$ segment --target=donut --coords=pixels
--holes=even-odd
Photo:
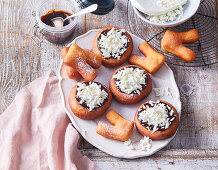
[[[132,52],[133,48],[133,41],[129,33],[127,32],[123,29],[118,28],[118,27],[111,26],[109,27],[103,28],[96,36],[94,39],[93,46],[93,51],[96,55],[100,55],[102,59],[102,64],[107,67],[113,67],[118,66],[124,63],[129,57]]]
[[[66,72],[69,78],[72,79],[81,79],[82,77],[79,73],[78,71],[77,71],[73,68],[66,65],[65,66]],[[69,49],[69,47],[65,47],[61,50],[61,54],[64,61],[65,56],[66,56]]]
[[[138,131],[141,135],[146,136],[153,140],[161,140],[169,138],[173,136],[176,132],[178,128],[179,124],[179,117],[178,113],[174,107],[169,103],[164,101],[158,100],[157,101],[153,100],[155,101],[150,101],[146,102],[140,106],[136,112],[134,119],[136,127]]]
[[[158,71],[164,63],[164,62],[166,59],[166,57],[162,54],[158,52],[154,49],[152,47],[148,42],[145,41],[138,47],[140,51],[144,56],[141,56],[132,54],[129,59],[129,63],[140,66],[147,70],[148,72],[152,74]]]
[[[128,65],[119,68],[113,73],[110,82],[110,89],[115,99],[119,102],[125,104],[133,104],[138,102],[143,99],[150,94],[150,93],[152,89],[152,82],[151,78],[149,74],[146,70],[141,67],[133,65]]]
[[[106,119],[113,125],[109,125],[100,121],[97,126],[97,128],[96,132],[101,135],[107,138],[108,138],[121,141],[127,141],[130,137],[133,131],[134,126],[134,122],[130,121],[125,119],[121,116],[115,111],[114,110],[110,110],[106,115]]]
[[[165,51],[169,53],[171,53],[177,56],[183,60],[187,62],[192,62],[195,58],[196,57],[196,53],[192,50],[184,46],[183,43],[188,44],[194,43],[195,42],[199,40],[199,35],[196,29],[193,29],[186,32],[176,32],[171,30],[167,30],[164,35],[161,41],[161,48]]]
[[[111,104],[112,100],[112,96],[110,90],[99,82],[90,81],[84,81],[78,83],[74,86],[70,92],[69,99],[69,105],[74,115],[82,119],[94,119],[100,116],[105,113],[105,112]]]

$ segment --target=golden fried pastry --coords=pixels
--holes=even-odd
[[[161,41],[161,46],[164,51],[171,53],[179,57],[183,60],[187,62],[191,62],[195,59],[196,55],[195,52],[188,48],[183,45],[184,44],[182,43],[187,44],[193,43],[199,40],[199,35],[196,29],[193,29],[186,32],[176,32],[171,30],[167,30],[164,35]]]
[[[92,82],[85,81],[83,82],[77,83],[72,89],[69,96],[69,104],[71,109],[75,116],[76,116],[82,119],[94,119],[100,116],[105,113],[105,112],[111,104],[112,100],[112,96],[110,90],[99,82]]]
[[[100,55],[96,54],[93,52],[87,49],[83,49],[85,54],[87,63],[91,66],[96,69],[99,68],[100,68],[101,64],[102,64],[102,60]]]
[[[106,115],[106,119],[113,125],[109,125],[100,121],[98,124],[96,132],[101,135],[107,138],[108,138],[121,141],[125,141],[129,139],[132,133],[134,126],[134,122],[130,121],[125,119],[116,112],[114,110],[110,110]]]
[[[78,71],[85,80],[90,81],[94,80],[96,78],[97,74],[96,70],[89,65],[87,61],[86,54],[87,56],[87,51],[85,52],[84,50],[74,43],[70,46],[68,53],[64,59],[64,64],[73,68]]]
[[[125,104],[133,104],[138,102],[143,99],[150,94],[150,93],[152,89],[152,81],[150,77],[150,76],[146,70],[140,67],[133,65],[127,65],[129,66],[124,66],[117,69],[112,75],[110,82],[110,89],[115,99],[119,102]]]
[[[73,68],[65,65],[66,71],[67,74],[70,79],[78,79],[82,78],[82,77],[78,71],[77,71]],[[64,61],[65,56],[66,56],[69,49],[69,47],[66,47],[61,50],[61,54]]]
[[[176,110],[170,103],[163,101],[157,100],[159,101],[149,101],[141,105],[137,111],[135,115],[135,124],[137,129],[141,135],[146,136],[153,140],[159,140],[166,139],[171,137],[176,133],[179,123],[179,116]]]
[[[102,58],[102,64],[108,67],[114,67],[120,65],[126,61],[129,57],[132,52],[133,48],[133,42],[131,37],[129,33],[124,30],[117,27],[110,26],[110,27],[103,28],[96,36],[93,43],[93,51],[96,55],[100,55]]]
[[[162,54],[153,49],[151,45],[147,42],[145,41],[138,47],[141,52],[145,57],[139,56],[134,54],[130,56],[129,63],[137,65],[142,67],[148,71],[148,72],[152,74],[159,70],[160,68],[163,64],[166,59],[166,57]]]

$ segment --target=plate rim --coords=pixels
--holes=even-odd
[[[120,154],[109,153],[109,150],[104,147],[93,140],[87,139],[87,136],[86,136],[84,131],[79,127],[68,109],[67,110],[66,103],[63,91],[61,84],[64,79],[65,78],[61,77],[61,72],[63,65],[63,60],[61,60],[59,67],[58,74],[59,83],[58,81],[59,89],[59,91],[64,109],[70,120],[73,125],[76,129],[82,136],[85,140],[100,150],[114,157],[120,158],[131,159],[139,158],[144,157],[150,156],[168,145],[171,140],[176,136],[178,129],[177,130],[175,134],[170,138],[168,138],[169,142],[157,149],[152,152],[146,153],[148,152],[145,152],[136,156],[126,157],[126,155]],[[177,110],[179,114],[179,120],[181,116],[181,102],[179,89],[176,83],[174,74],[170,67],[164,62],[165,65],[172,75],[172,83],[174,87],[175,85],[175,89],[174,89],[178,95],[178,108]],[[102,29],[93,29],[77,37],[71,42],[66,46],[68,47],[73,43],[79,39],[84,37],[89,34],[93,32],[97,32],[96,33]],[[130,35],[136,38],[144,41],[144,40],[137,36],[129,32],[128,32]]]

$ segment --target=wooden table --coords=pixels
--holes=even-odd
[[[92,146],[82,139],[80,146],[81,151],[97,164],[100,168],[105,169],[173,169],[177,168],[182,169],[218,169],[218,107],[217,92],[218,88],[217,77],[218,66],[214,65],[203,67],[188,68],[169,65],[172,69],[175,75],[177,84],[180,89],[181,94],[182,108],[181,123],[177,135],[168,146],[150,157],[131,160],[119,159],[106,154]],[[52,69],[57,72],[61,58],[60,53],[60,49],[67,44],[59,45],[55,45],[48,42],[44,41],[41,48],[37,47],[30,39],[33,30],[32,28],[35,22],[34,12],[35,6],[38,0],[0,0],[0,94],[0,113],[2,113],[11,102],[18,91],[24,86],[38,77],[45,74],[48,70]],[[114,10],[108,14],[103,16],[98,16],[90,14],[80,17],[78,25],[73,35],[72,40],[76,37],[86,32],[91,29],[104,27],[114,25],[125,29],[142,38],[146,38],[148,32],[147,25],[136,16],[128,0],[115,0],[116,5]]]

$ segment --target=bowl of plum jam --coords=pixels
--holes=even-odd
[[[52,19],[56,17],[62,17],[63,19],[70,15],[77,12],[79,9],[78,4],[73,0],[58,0],[60,1],[54,0],[44,0],[39,3],[39,4],[36,9],[36,18],[38,26],[40,30],[40,33],[42,33],[46,40],[47,40],[52,43],[60,44],[63,43],[69,39],[70,39],[71,35],[72,35],[78,21],[77,22],[77,17],[71,18],[65,21],[63,27],[59,28],[54,26]]]

